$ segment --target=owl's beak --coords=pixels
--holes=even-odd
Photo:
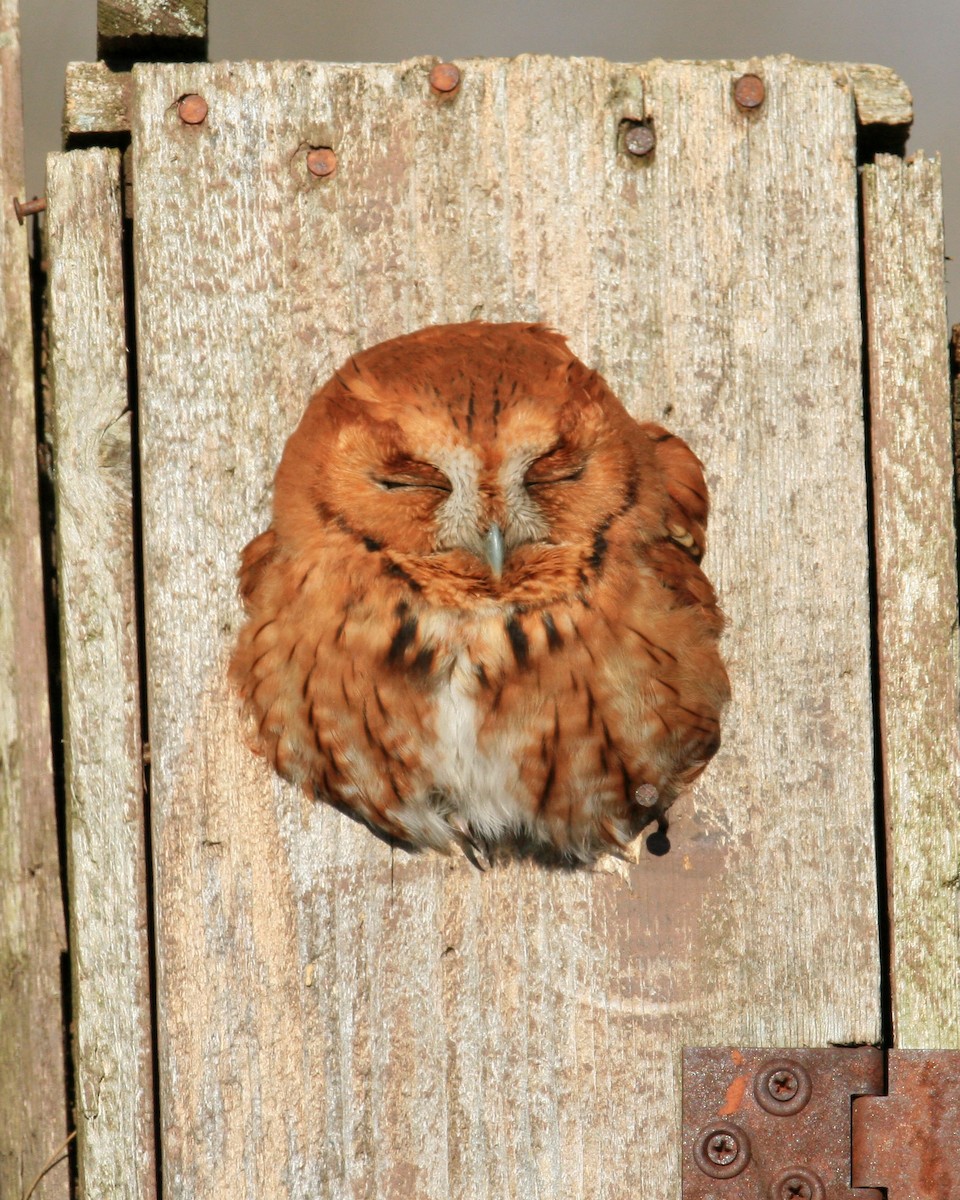
[[[490,527],[483,540],[484,556],[494,576],[499,578],[502,572],[504,560],[504,541],[503,534],[498,524],[494,523]]]

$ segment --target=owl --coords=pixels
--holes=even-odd
[[[283,453],[275,481],[273,521],[242,553],[240,589],[247,615],[232,658],[231,677],[250,722],[252,744],[282,776],[364,819],[377,831],[416,847],[490,852],[499,843],[526,845],[566,860],[589,861],[603,851],[620,852],[697,777],[717,750],[729,681],[717,646],[724,620],[702,569],[708,502],[701,464],[683,441],[656,425],[636,423],[600,376],[573,356],[563,337],[540,324],[474,322],[421,329],[356,354],[314,395]]]

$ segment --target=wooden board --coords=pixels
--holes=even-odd
[[[68,63],[66,72],[63,123],[64,144],[69,146],[72,142],[91,135],[115,134],[129,132],[129,113],[131,78],[129,72],[113,70],[100,60],[95,63],[78,62]]]
[[[38,511],[37,442],[27,244],[28,229],[17,224],[11,197],[23,197],[23,143],[18,12],[17,0],[0,0],[0,1196],[20,1197],[68,1134],[62,964],[66,943],[51,755],[47,660]],[[62,1163],[49,1172],[33,1196],[46,1200],[68,1196],[68,1168]]]
[[[80,1196],[146,1198],[156,1195],[153,1153],[153,1097],[141,718],[134,562],[131,460],[131,415],[128,402],[120,189],[120,156],[117,150],[87,150],[49,156],[47,172],[49,363],[53,402],[66,777],[74,1064]]]
[[[891,979],[896,1046],[960,1048],[960,662],[949,382],[939,162],[920,157],[908,162],[885,155],[863,170],[865,277],[869,339],[871,435],[874,479],[881,721],[892,931]]]
[[[875,1040],[880,1035],[854,103],[843,73],[790,60],[633,66],[524,57],[463,63],[457,99],[440,103],[426,85],[431,60],[363,67],[298,64],[135,67],[133,124],[148,678],[153,773],[161,1115],[165,1188],[177,1195],[657,1198],[678,1194],[677,1154],[679,1049],[684,1042],[783,1045]],[[350,351],[422,324],[471,318],[548,320],[606,376],[636,414],[664,420],[704,458],[716,505],[708,564],[731,620],[725,643],[736,695],[719,758],[675,813],[670,854],[565,873],[522,862],[480,874],[465,861],[393,851],[354,822],[282,785],[245,749],[224,673],[241,615],[235,580],[238,549],[268,523],[273,469],[310,393]],[[623,118],[653,120],[658,147],[645,161],[623,155],[617,130]],[[768,99],[759,114],[739,113],[730,90],[745,68],[764,74]],[[310,145],[334,147],[340,164],[332,179],[312,178],[304,162]],[[204,125],[182,125],[175,100],[198,91],[210,106]]]
[[[128,62],[152,52],[156,57],[205,56],[207,39],[207,0],[97,0],[97,44],[98,58],[117,58]]]

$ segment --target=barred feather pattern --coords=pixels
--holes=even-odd
[[[423,329],[357,354],[314,396],[284,452],[276,478],[273,523],[243,551],[239,584],[247,613],[230,668],[249,723],[251,745],[285,777],[361,817],[380,832],[418,847],[489,849],[503,841],[536,843],[572,861],[620,851],[700,774],[718,748],[729,684],[718,646],[724,622],[712,588],[701,568],[709,504],[701,464],[682,440],[656,425],[634,422],[600,376],[574,357],[561,336],[539,325],[472,323]]]

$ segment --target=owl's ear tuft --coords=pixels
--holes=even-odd
[[[597,371],[589,368],[579,360],[575,358],[571,358],[566,367],[566,378],[568,389],[572,392],[582,391],[586,394],[587,398],[599,402],[610,394],[606,383]]]
[[[537,323],[526,326],[526,333],[539,342],[548,346],[557,353],[558,358],[569,359],[571,354],[566,337],[543,323]]]
[[[581,432],[598,432],[604,423],[604,401],[608,394],[607,386],[599,373],[588,368],[576,358],[566,366],[568,397],[562,408],[560,420],[560,432],[567,436],[577,430]]]
[[[386,419],[382,414],[383,398],[371,381],[361,373],[353,358],[336,372],[321,394],[330,413],[344,423],[365,417],[378,421]]]

